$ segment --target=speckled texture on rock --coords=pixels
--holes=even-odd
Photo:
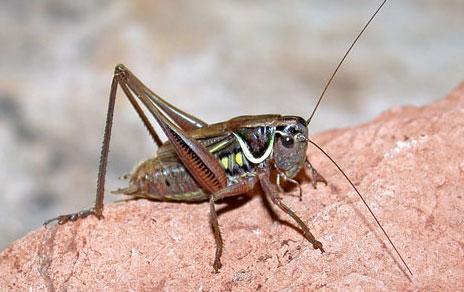
[[[219,274],[212,274],[214,242],[208,222],[208,204],[155,203],[143,200],[117,203],[106,206],[104,221],[90,218],[66,225],[39,229],[14,243],[0,254],[0,290],[46,290],[54,291],[102,290],[106,288],[145,290],[271,290],[289,288],[296,290],[321,288],[334,289],[400,290],[404,289],[449,290],[464,289],[464,201],[463,196],[464,168],[464,84],[445,99],[422,108],[409,107],[393,109],[384,113],[373,121],[356,127],[325,132],[314,138],[342,167],[358,186],[415,273],[408,279],[392,250],[355,194],[330,163],[312,148],[309,154],[312,162],[330,182],[328,187],[320,186],[316,191],[305,184],[303,202],[290,195],[284,199],[307,222],[314,233],[323,243],[327,252],[322,255],[313,249],[291,225],[291,221],[279,211],[275,211],[283,222],[274,221],[258,195],[241,206],[222,213],[219,218],[226,244],[222,260],[224,265]]]

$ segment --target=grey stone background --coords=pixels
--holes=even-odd
[[[0,6],[0,248],[42,224],[47,218],[92,206],[97,167],[109,89],[114,65],[124,63],[150,87],[173,103],[209,122],[221,121],[237,115],[248,114],[279,113],[308,116],[327,78],[353,38],[374,10],[379,1],[178,1],[62,1],[54,0],[32,1],[3,1]],[[463,79],[464,65],[464,2],[460,0],[437,1],[428,0],[390,1],[359,42],[330,89],[311,126],[312,132],[335,127],[342,127],[366,121],[392,106],[407,105],[420,105],[444,96]],[[107,191],[123,185],[116,177],[131,170],[137,162],[152,155],[155,149],[135,113],[122,97],[117,103],[108,177]]]

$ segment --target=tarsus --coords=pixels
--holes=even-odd
[[[310,123],[321,101],[327,90],[334,78],[339,69],[352,49],[360,37],[364,32],[367,28],[371,22],[381,9],[383,7],[387,0],[384,0],[381,4],[376,10],[362,29],[358,34],[340,61],[327,82],[310,116],[306,122],[307,126]]]
[[[314,142],[308,139],[308,141],[312,144],[319,150],[334,164],[347,180],[356,192],[363,202],[364,204],[367,208],[386,237],[404,265],[407,269],[412,276],[413,274],[411,270],[393,243],[389,236],[386,232],[373,212],[361,194],[350,179],[335,161],[318,145]]]

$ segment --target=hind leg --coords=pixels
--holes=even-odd
[[[103,140],[97,182],[97,187],[95,204],[93,208],[70,214],[60,216],[46,221],[44,226],[54,221],[58,221],[58,224],[63,224],[70,221],[73,221],[93,215],[100,219],[103,218],[103,207],[104,189],[109,150],[115,102],[118,85],[120,86],[133,107],[141,119],[153,140],[158,147],[162,146],[162,142],[152,125],[137,101],[136,97],[140,100],[156,104],[166,112],[168,116],[178,123],[179,127],[186,130],[203,127],[208,124],[195,117],[188,114],[168,103],[149,89],[126,68],[122,65],[116,65],[111,87]]]

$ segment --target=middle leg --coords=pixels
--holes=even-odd
[[[218,192],[211,195],[209,202],[210,204],[210,221],[215,239],[216,245],[215,259],[214,262],[213,267],[216,273],[222,266],[220,259],[222,255],[223,247],[223,239],[220,230],[219,226],[217,213],[215,207],[215,202],[224,198],[240,195],[244,193],[248,192],[252,190],[258,181],[257,177],[254,176],[243,179],[237,183],[229,186]]]
[[[215,205],[214,196],[211,196],[209,201],[210,205],[210,222],[212,227],[215,240],[216,246],[215,258],[213,266],[216,274],[222,266],[222,264],[220,260],[222,254],[223,248],[223,240],[219,226],[217,214],[215,207]]]
[[[296,214],[296,213],[283,203],[276,186],[270,181],[269,177],[269,173],[264,172],[259,175],[259,179],[262,187],[265,193],[269,196],[273,203],[279,207],[279,208],[290,216],[291,216],[300,227],[303,231],[305,238],[312,244],[314,249],[319,249],[322,253],[325,252],[321,242],[315,239],[315,238],[307,226]]]

